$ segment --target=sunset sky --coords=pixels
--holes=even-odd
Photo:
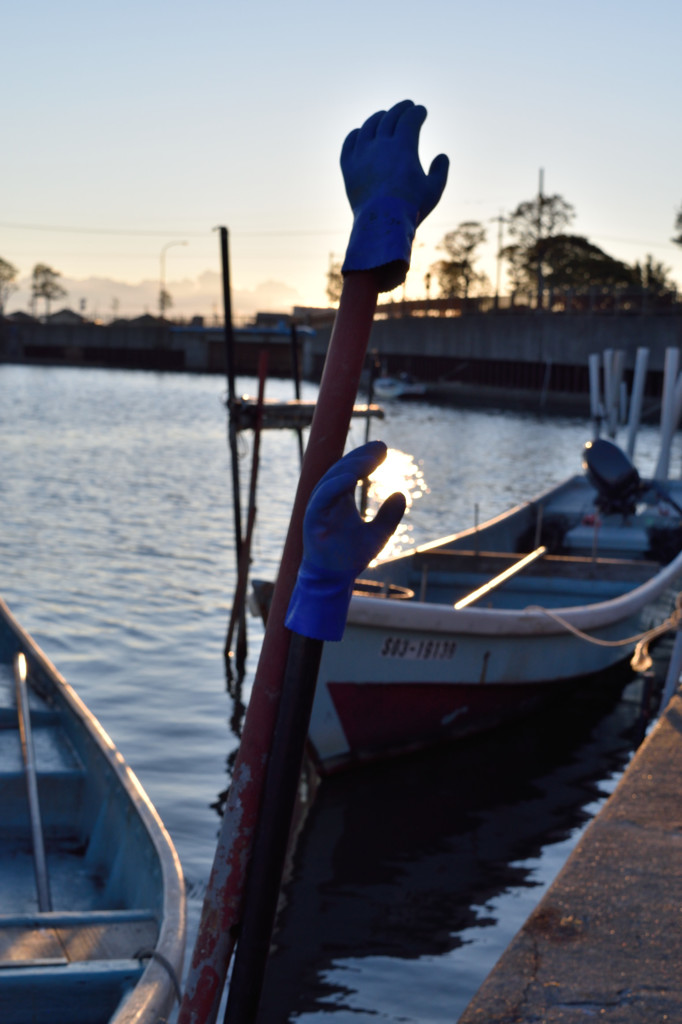
[[[220,308],[218,224],[230,229],[234,313],[245,317],[260,309],[288,310],[295,304],[324,305],[328,258],[343,255],[351,221],[337,159],[344,136],[372,113],[408,97],[430,111],[421,138],[422,163],[444,150],[451,159],[450,178],[442,202],[418,232],[406,289],[407,298],[424,297],[424,274],[439,255],[435,247],[444,234],[465,220],[479,220],[489,228],[482,266],[495,283],[496,218],[535,195],[542,167],[546,194],[560,193],[578,212],[572,229],[628,263],[654,254],[682,288],[682,249],[670,242],[682,196],[681,62],[682,6],[678,1],[589,0],[571,3],[434,0],[425,4],[364,0],[332,5],[305,0],[283,3],[236,0],[120,0],[115,4],[78,0],[22,0],[3,11],[3,149],[0,200],[0,256],[19,268],[22,287],[7,309],[27,308],[26,281],[37,261],[59,270],[69,294],[63,304],[103,317],[156,312],[162,252],[165,248],[166,285],[178,314],[210,313]]]

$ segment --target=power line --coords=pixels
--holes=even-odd
[[[98,228],[73,227],[58,225],[32,224],[8,222],[0,222],[0,228],[12,230],[33,230],[59,233],[157,237],[167,237],[172,234],[180,234],[191,237],[204,238],[211,236],[212,229],[208,229],[204,232],[181,230],[170,230]],[[284,237],[303,236],[321,236],[333,234],[339,234],[347,229],[334,228],[326,229],[319,228],[310,230],[294,229],[267,230],[251,231],[231,230],[230,234],[236,237],[267,237],[280,236]]]

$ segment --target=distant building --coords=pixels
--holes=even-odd
[[[50,324],[74,326],[82,324],[87,322],[85,318],[80,314],[68,308],[65,308],[46,317],[45,322]]]

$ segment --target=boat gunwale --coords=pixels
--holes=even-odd
[[[563,619],[571,626],[584,631],[593,631],[612,626],[637,614],[644,606],[660,597],[682,573],[682,551],[648,580],[622,594],[589,604],[574,604],[546,609],[536,604],[520,609],[498,609],[473,606],[457,610],[453,606],[418,600],[395,600],[358,594],[352,597],[347,622],[349,626],[433,633],[520,636],[560,634],[565,628],[556,617]],[[375,564],[377,570],[445,547],[455,551],[451,545],[466,538],[480,537],[490,528],[560,495],[580,483],[592,489],[582,476],[577,474],[532,499],[510,508],[482,524],[419,546]]]
[[[158,939],[153,952],[166,960],[172,971],[152,954],[136,986],[126,995],[110,1020],[109,1024],[154,1024],[168,1013],[175,999],[184,960],[186,933],[185,886],[180,860],[171,838],[154,806],[137,777],[99,721],[29,633],[20,624],[4,600],[0,596],[0,614],[29,661],[36,661],[52,686],[56,695],[85,727],[141,819],[156,851],[161,869],[163,900]]]

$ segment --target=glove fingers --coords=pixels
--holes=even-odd
[[[342,167],[351,157],[354,151],[357,141],[359,135],[360,129],[353,129],[348,135],[344,141],[341,153],[341,163]]]
[[[374,138],[377,133],[377,129],[382,119],[385,115],[386,111],[378,111],[365,121],[360,129],[357,142],[360,145]]]
[[[341,497],[346,493],[352,501],[358,481],[370,475],[384,459],[387,451],[385,443],[377,440],[368,443],[348,453],[328,470],[313,490],[306,515],[312,518],[326,511]]]
[[[405,112],[415,105],[411,100],[404,100],[392,107],[382,118],[377,131],[377,136],[382,136],[387,137],[393,134],[401,118]]]
[[[419,224],[432,211],[439,201],[445,188],[449,169],[449,158],[444,154],[439,154],[431,163],[426,181],[425,194],[419,213]]]
[[[373,544],[373,554],[370,555],[369,560],[375,557],[382,549],[397,527],[405,511],[406,501],[404,494],[400,492],[395,492],[384,502],[371,522],[365,525],[367,536],[371,537]]]
[[[426,108],[422,105],[416,105],[409,101],[409,107],[404,109],[395,128],[394,135],[401,140],[402,145],[412,148],[416,152],[418,148],[419,136],[421,128],[426,118],[427,114]]]
[[[359,478],[353,471],[346,471],[338,473],[325,475],[315,488],[311,496],[306,514],[306,519],[313,519],[328,510],[342,496],[347,493],[352,498]]]
[[[356,481],[370,475],[385,458],[387,449],[384,443],[378,440],[369,442],[351,451],[331,467],[318,483],[318,487],[324,482],[340,474],[355,473]]]

